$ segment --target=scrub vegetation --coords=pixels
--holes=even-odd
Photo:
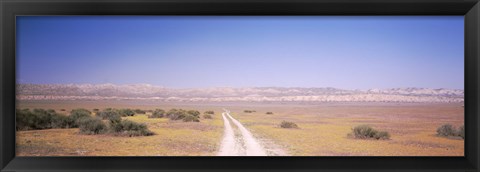
[[[445,124],[437,128],[437,136],[451,138],[456,139],[461,138],[459,139],[464,139],[465,137],[465,132],[464,125],[462,125],[456,129],[453,125],[449,124]]]
[[[17,111],[17,156],[167,156],[210,156],[218,154],[224,131],[223,117],[217,115],[225,108],[231,111],[231,115],[247,128],[264,147],[267,153],[282,150],[286,153],[279,155],[309,156],[464,156],[464,145],[463,108],[456,104],[384,104],[378,103],[329,105],[287,104],[256,104],[252,107],[248,104],[213,105],[167,104],[159,104],[155,102],[146,102],[141,106],[119,101],[92,102],[86,101],[33,101],[29,102],[21,102]],[[274,112],[276,115],[268,115],[267,112]],[[244,111],[253,107],[256,110]],[[126,109],[132,109],[133,115]]]

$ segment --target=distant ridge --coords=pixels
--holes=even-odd
[[[349,90],[326,87],[312,88],[290,87],[253,87],[235,88],[227,87],[180,89],[167,88],[145,84],[116,85],[114,84],[17,84],[17,99],[22,100],[41,100],[45,99],[58,100],[76,100],[81,99],[90,100],[113,99],[141,99],[167,101],[212,101],[216,102],[225,101],[251,101],[255,102],[272,101],[283,101],[287,102],[294,101],[342,102],[464,102],[464,91],[456,89],[407,88],[378,89],[362,90]]]

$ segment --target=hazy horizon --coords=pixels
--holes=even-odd
[[[328,87],[353,90],[401,88],[427,88],[464,89],[464,49],[463,16],[387,16],[383,17],[359,16],[277,17],[184,17],[174,16],[164,17],[142,16],[135,17],[89,16],[22,16],[17,18],[17,84],[101,84],[108,83],[117,85],[146,84],[171,88],[254,87],[288,87],[321,88]]]
[[[17,85],[20,84],[44,85],[109,85],[122,86],[143,85],[148,85],[154,87],[158,87],[170,89],[199,89],[220,88],[232,88],[236,89],[243,88],[330,88],[348,90],[367,90],[378,89],[382,90],[393,89],[406,89],[410,88],[423,89],[438,89],[459,90],[464,90],[464,88],[444,88],[438,87],[440,88],[426,87],[402,87],[380,88],[375,88],[359,89],[355,89],[343,88],[326,86],[310,87],[289,86],[285,87],[279,86],[245,86],[241,87],[229,86],[223,86],[201,87],[166,87],[166,86],[150,84],[146,83],[128,83],[124,84],[104,83],[97,83],[93,84],[89,83],[47,83],[43,84],[29,83],[17,83]]]

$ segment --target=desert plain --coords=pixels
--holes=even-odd
[[[221,149],[226,146],[233,147],[232,155],[250,156],[248,153],[252,140],[266,156],[464,156],[464,140],[437,136],[437,128],[443,124],[464,125],[464,108],[462,103],[410,103],[378,102],[169,102],[149,100],[17,100],[17,109],[34,108],[50,109],[66,114],[73,109],[82,108],[89,110],[111,108],[126,108],[146,110],[147,114],[138,114],[121,118],[148,125],[154,136],[120,137],[106,134],[96,135],[87,135],[79,133],[78,128],[17,131],[16,139],[18,156],[212,156],[221,155]],[[189,122],[173,121],[166,118],[148,118],[149,110],[160,109],[168,110],[173,108],[191,110],[197,110],[202,113],[210,110],[215,112],[212,119],[200,119],[200,122]],[[376,129],[388,132],[391,137],[385,140],[367,139],[357,139],[349,136],[353,127],[359,125],[368,125]],[[231,145],[226,145],[226,121],[232,127],[233,139]],[[297,124],[298,128],[283,128],[279,126],[283,120]],[[234,120],[239,122],[241,126],[235,125]],[[243,133],[242,127],[249,133]]]

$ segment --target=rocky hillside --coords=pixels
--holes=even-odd
[[[90,100],[105,99],[148,99],[166,101],[267,101],[310,101],[333,102],[437,102],[463,102],[464,98],[464,90],[419,88],[396,88],[390,89],[350,90],[339,89],[327,87],[326,88],[266,87],[233,88],[227,87],[206,88],[192,89],[174,89],[144,84],[125,85],[103,84],[96,85],[92,84],[19,84],[17,87],[17,99],[21,100],[44,99],[69,100],[70,99],[86,99]]]

